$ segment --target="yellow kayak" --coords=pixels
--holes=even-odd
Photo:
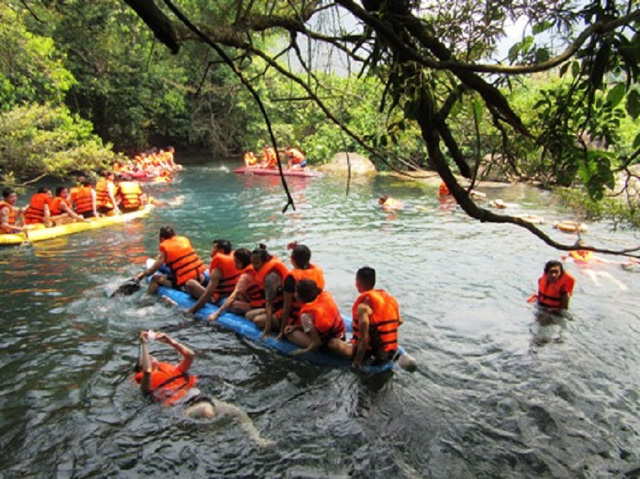
[[[58,226],[47,228],[43,225],[36,225],[36,228],[29,231],[29,240],[33,242],[46,240],[62,236],[68,235],[118,224],[122,224],[131,220],[142,217],[147,216],[153,208],[153,205],[146,205],[143,209],[119,215],[109,216],[105,216],[98,218],[92,218],[87,222],[76,222]],[[26,237],[22,232],[15,234],[0,234],[0,246],[18,245],[26,241]]]

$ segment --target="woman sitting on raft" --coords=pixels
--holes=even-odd
[[[538,280],[538,292],[529,298],[528,302],[536,301],[540,305],[553,310],[559,311],[568,309],[569,301],[574,289],[575,279],[569,273],[564,271],[562,263],[556,260],[550,260],[545,264],[544,273]]]
[[[272,445],[272,441],[262,438],[247,414],[239,408],[231,404],[216,400],[202,394],[196,386],[197,382],[197,376],[188,374],[196,354],[189,348],[162,332],[142,331],[139,334],[140,346],[140,356],[135,368],[134,381],[139,384],[144,395],[150,397],[166,406],[184,406],[184,416],[196,419],[210,419],[216,416],[232,416],[238,420],[242,429],[248,434],[253,441],[262,446]],[[182,356],[182,361],[176,366],[170,363],[159,361],[148,352],[148,341],[153,339],[164,344],[168,344]]]

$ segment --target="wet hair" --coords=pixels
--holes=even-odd
[[[56,196],[60,196],[60,195],[64,189],[68,189],[67,188],[66,186],[57,186],[55,192],[56,190]]]
[[[564,271],[563,266],[561,262],[557,260],[549,260],[545,265],[544,269],[544,273],[546,274],[554,267],[559,267],[560,271],[560,275],[562,275]]]
[[[37,193],[44,193],[51,192],[50,188],[46,187],[40,187],[39,189],[38,187]]]
[[[169,239],[175,236],[175,232],[171,226],[164,226],[160,228],[160,230],[159,235],[161,239]]]
[[[293,249],[291,256],[292,259],[299,268],[304,269],[308,268],[311,257],[311,252],[309,248],[304,245],[296,244]]]
[[[260,259],[262,263],[266,263],[268,261],[272,258],[272,256],[267,250],[267,245],[260,243],[257,248],[252,251],[252,256],[256,256]]]
[[[304,279],[297,282],[296,287],[296,293],[299,300],[305,303],[311,302],[315,300],[322,290],[319,288],[314,280]]]
[[[385,204],[389,197],[387,196],[389,195],[381,195],[379,198],[379,204]]]
[[[230,254],[232,250],[232,246],[230,242],[228,240],[222,239],[215,239],[212,241],[212,245],[214,245],[218,248],[222,250],[224,254]]]
[[[366,266],[359,269],[356,274],[356,278],[366,287],[371,289],[375,286],[376,280],[376,274],[375,269],[370,267]]]
[[[251,262],[251,252],[246,248],[240,248],[234,251],[234,258],[239,261],[242,266],[242,268],[246,268]]]
[[[3,190],[2,195],[3,193],[3,198],[6,198],[15,193],[15,191],[14,190],[10,188],[7,188]]]

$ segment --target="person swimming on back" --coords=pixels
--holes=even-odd
[[[241,428],[259,445],[266,446],[274,443],[262,437],[247,414],[239,408],[231,404],[213,399],[205,395],[196,387],[198,377],[188,373],[195,358],[195,354],[191,349],[164,333],[151,331],[140,331],[139,335],[140,347],[140,355],[136,364],[133,380],[140,385],[140,389],[144,395],[166,406],[179,406],[184,407],[184,416],[196,419],[211,419],[217,416],[228,415],[236,418],[240,423]],[[148,344],[150,340],[169,345],[182,356],[182,360],[177,366],[171,363],[159,361],[149,353]]]
[[[404,203],[400,200],[391,197],[387,195],[381,195],[378,202],[380,206],[387,211],[397,210],[401,210],[405,209]]]

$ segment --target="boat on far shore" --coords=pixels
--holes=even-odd
[[[237,174],[242,174],[248,176],[280,176],[280,171],[276,168],[270,168],[248,167],[239,167],[234,169],[233,172]],[[305,168],[296,168],[294,169],[283,169],[282,172],[284,176],[295,177],[318,177],[323,176],[323,173]]]

